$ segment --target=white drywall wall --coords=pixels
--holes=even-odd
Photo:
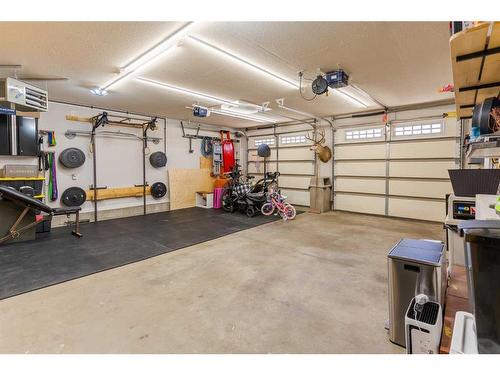
[[[92,155],[90,151],[90,136],[78,136],[70,140],[64,135],[68,129],[82,131],[91,131],[90,123],[65,120],[67,115],[72,115],[80,117],[91,117],[103,112],[101,110],[75,105],[50,102],[48,112],[42,113],[39,122],[39,130],[55,130],[57,143],[56,147],[48,147],[45,138],[44,147],[45,151],[56,151],[56,159],[62,151],[69,147],[77,147],[85,153],[86,159],[84,166],[74,169],[68,169],[57,162],[57,185],[60,199],[52,202],[46,197],[44,201],[52,207],[61,207],[60,198],[65,189],[75,185],[87,191],[93,182],[93,174]],[[99,187],[105,186],[109,188],[120,187],[131,187],[142,183],[142,142],[138,139],[129,139],[102,137],[98,137],[96,142],[97,170],[97,183]],[[149,156],[146,157],[146,181],[150,184],[157,182],[162,182],[168,185],[168,176],[167,172],[169,168],[199,168],[199,159],[201,155],[201,140],[196,139],[192,140],[193,153],[189,153],[189,140],[182,137],[182,130],[179,120],[166,119],[158,119],[158,130],[149,132],[148,136],[162,138],[159,144],[148,142],[150,153],[157,151],[163,151],[165,146],[164,127],[166,126],[166,141],[167,167],[154,169],[149,162]],[[131,207],[143,206],[143,198],[132,198],[112,199],[97,202],[99,211]],[[5,164],[24,164],[37,165],[38,159],[34,157],[0,156],[0,169]],[[98,130],[132,133],[141,136],[141,129],[112,126],[107,126]],[[150,196],[147,197],[147,205],[154,205],[169,202],[168,190],[167,195],[161,199],[155,199]],[[218,131],[210,131],[208,126],[203,126],[198,135],[218,137]],[[93,202],[87,201],[82,207],[82,212],[93,212]],[[107,111],[109,115],[116,114],[124,117],[125,114],[111,111]],[[196,130],[186,128],[186,134],[194,134]],[[239,144],[235,143],[237,155],[241,154]],[[130,116],[143,118],[147,121],[148,117],[130,114]],[[184,124],[188,127],[196,127],[196,124]],[[45,194],[47,190],[45,185]]]

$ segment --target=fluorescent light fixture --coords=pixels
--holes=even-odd
[[[232,117],[239,118],[252,121],[263,123],[269,123],[273,121],[269,120],[252,116],[238,114],[233,112],[216,109],[210,109],[210,112],[215,114]]]
[[[367,108],[371,106],[379,106],[379,104],[367,93],[358,87],[351,84],[351,85],[344,87],[336,89],[329,89],[331,93],[339,94],[346,100],[355,105],[362,107]]]
[[[148,79],[140,77],[137,78],[137,80],[145,83],[183,94],[185,94],[212,101],[222,103],[234,105],[238,105],[237,102],[213,96],[208,94],[197,92],[192,90],[171,85],[166,83]]]
[[[305,112],[288,107],[284,105],[278,100],[277,99],[278,106],[279,108],[284,109],[291,112],[310,118],[317,118],[317,116],[313,114],[306,112]]]
[[[104,96],[108,95],[108,92],[106,90],[99,88],[95,88],[90,90],[91,93],[97,96]]]
[[[291,112],[299,114],[306,117],[324,121],[333,126],[331,121],[328,119],[323,117],[319,117],[313,114],[288,107],[284,105],[284,98],[280,98],[282,99],[276,99],[276,102],[279,108],[284,109]],[[299,121],[304,121],[302,120],[296,120]]]
[[[264,68],[257,65],[221,48],[209,43],[194,36],[188,34],[188,38],[203,46],[208,48],[211,50],[230,58],[234,61],[236,61],[246,66],[263,73],[279,81],[295,88],[300,88],[298,83],[283,77]]]
[[[175,42],[181,34],[185,33],[187,28],[191,26],[194,22],[187,22],[155,46],[142,54],[120,69],[119,75],[100,88],[102,90],[106,90],[113,86],[120,81],[139,69],[144,67],[155,60],[165,52],[175,45]]]

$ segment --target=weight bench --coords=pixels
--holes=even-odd
[[[79,231],[79,216],[81,207],[52,208],[36,199],[20,192],[11,187],[4,186],[0,186],[0,200],[10,201],[15,204],[24,208],[23,210],[10,228],[7,234],[3,236],[0,233],[0,244],[20,237],[22,233],[32,228],[41,222],[49,220],[54,216],[64,215],[68,216],[72,214],[76,214],[74,230],[71,233],[77,237],[82,237],[82,235]],[[41,211],[49,215],[44,215],[41,220],[36,220],[18,229],[18,227],[28,213],[37,210]]]

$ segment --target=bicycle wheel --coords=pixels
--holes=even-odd
[[[222,206],[223,210],[230,213],[234,212],[234,203],[232,197],[232,191],[229,189],[225,189],[222,196]]]
[[[287,219],[291,220],[295,218],[296,216],[296,209],[291,204],[287,203],[286,202],[284,209],[284,214],[286,215]]]
[[[261,213],[264,215],[269,216],[273,214],[275,209],[274,205],[272,203],[268,202],[269,203],[265,203],[261,208]]]

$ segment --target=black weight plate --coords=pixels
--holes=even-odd
[[[72,207],[81,206],[86,200],[86,194],[84,190],[78,187],[70,187],[64,191],[61,197],[61,201],[65,206]]]
[[[166,185],[164,183],[160,182],[155,182],[151,187],[151,194],[153,197],[153,198],[157,199],[161,198],[166,195],[167,189]]]
[[[59,160],[62,165],[68,168],[75,168],[79,167],[83,165],[85,161],[85,154],[80,149],[76,148],[69,148],[62,151],[59,157]]]
[[[150,155],[150,162],[153,167],[158,168],[166,166],[167,162],[167,158],[164,152],[158,151],[159,152],[155,152]]]
[[[31,197],[34,197],[35,193],[35,189],[33,187],[29,186],[21,186],[19,189],[20,192]]]

